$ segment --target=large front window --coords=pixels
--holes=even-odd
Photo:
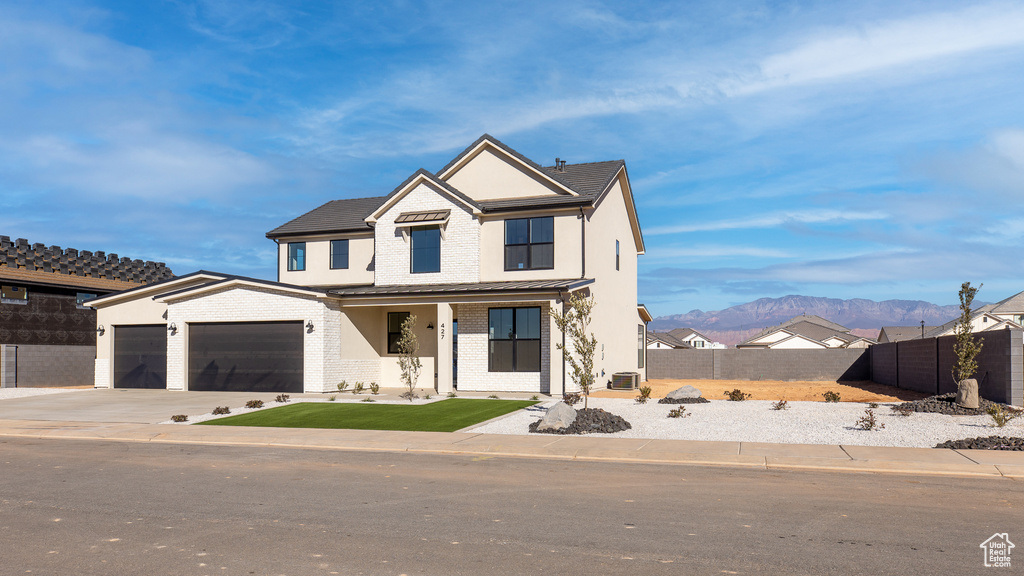
[[[553,217],[539,217],[537,218],[509,219],[505,221],[505,270],[554,269],[553,258]]]
[[[301,271],[305,270],[305,255],[306,247],[305,242],[294,242],[288,244],[288,271]]]
[[[433,273],[440,272],[440,230],[439,225],[411,228],[411,273]]]
[[[488,371],[493,372],[540,372],[541,348],[540,335],[541,311],[540,307],[526,307],[522,308],[489,308],[489,348]]]

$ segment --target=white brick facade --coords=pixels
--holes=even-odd
[[[551,324],[548,320],[550,307],[548,302],[541,302],[523,302],[462,304],[458,305],[459,332],[458,339],[458,387],[462,390],[506,392],[527,392],[550,393],[551,356],[548,352],[551,347]],[[488,372],[489,343],[488,338],[489,321],[488,314],[489,308],[541,306],[541,372]]]
[[[393,285],[463,283],[479,282],[480,227],[477,219],[462,203],[452,201],[447,195],[442,195],[426,184],[419,184],[380,217],[375,226],[376,255],[375,285]],[[451,210],[450,216],[441,241],[441,264],[439,273],[411,273],[410,241],[393,222],[401,213],[429,210]]]
[[[332,378],[338,374],[338,356],[336,351],[340,349],[340,336],[336,336],[340,313],[337,306],[329,306],[314,296],[291,294],[264,288],[246,287],[232,287],[168,302],[168,323],[174,323],[178,329],[176,333],[168,336],[167,359],[167,389],[172,390],[187,390],[187,366],[186,357],[188,333],[188,324],[211,322],[252,322],[285,321],[313,322],[314,330],[309,334],[304,328],[304,350],[303,375],[305,392],[324,392]]]
[[[110,381],[110,360],[106,358],[95,358],[94,379],[94,386],[97,388],[112,388],[112,384]]]

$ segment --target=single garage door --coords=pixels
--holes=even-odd
[[[166,389],[166,366],[167,334],[166,325],[114,326],[114,388],[139,388]]]
[[[188,348],[189,360],[189,391],[237,391],[303,393],[303,322],[267,322],[262,323],[190,323]]]

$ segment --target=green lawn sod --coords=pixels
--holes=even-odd
[[[299,403],[198,423],[206,425],[251,426],[298,428],[346,429],[452,432],[539,403],[535,401],[523,401],[480,399],[449,399],[422,405],[369,404]]]

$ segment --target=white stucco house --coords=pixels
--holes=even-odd
[[[866,348],[875,343],[872,339],[853,335],[848,328],[815,315],[799,315],[777,325],[765,329],[742,343],[737,344],[738,349],[819,349],[842,348]]]
[[[617,372],[644,372],[647,310],[637,303],[637,259],[645,250],[626,167],[623,160],[541,166],[488,135],[483,135],[436,173],[420,169],[385,196],[331,201],[285,223],[265,235],[278,246],[277,282],[202,271],[90,301],[97,312],[98,334],[95,380],[96,387],[165,387],[172,390],[231,390],[317,393],[334,391],[341,380],[400,387],[396,345],[402,321],[414,314],[423,369],[418,386],[435,390],[520,391],[558,395],[573,386],[556,345],[564,341],[548,311],[562,309],[569,293],[584,291],[597,299],[591,327],[599,342],[596,366],[599,387]]]

